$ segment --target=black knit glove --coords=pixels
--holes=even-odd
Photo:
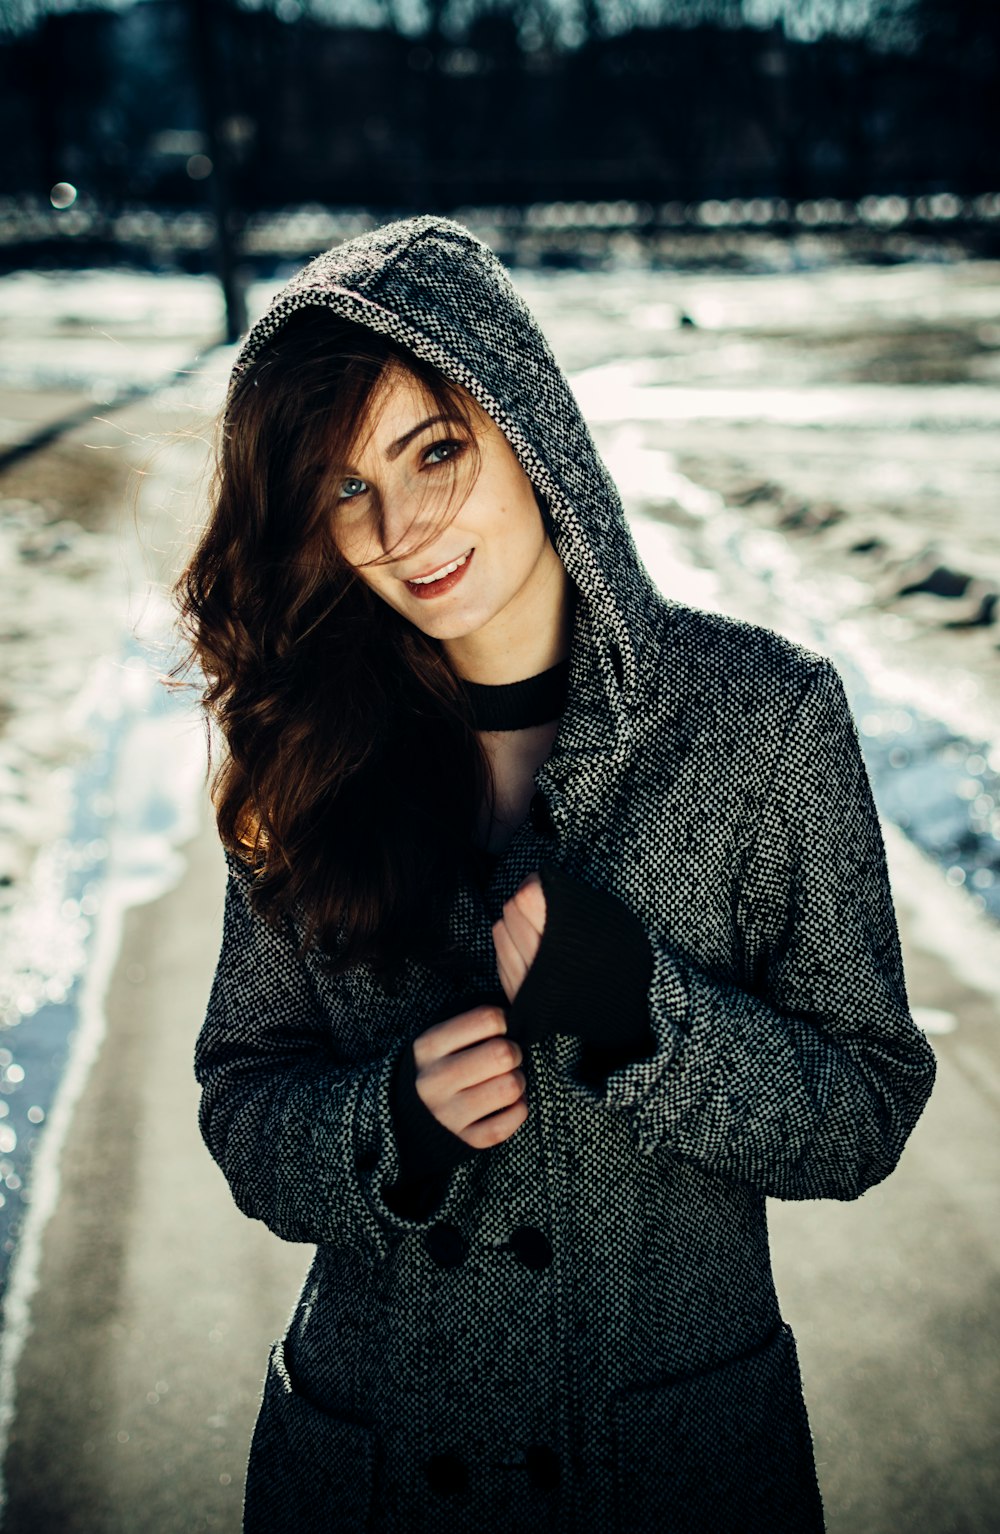
[[[649,1023],[647,995],[653,972],[653,950],[642,925],[624,903],[615,896],[572,877],[551,864],[543,863],[539,869],[546,906],[546,921],[538,952],[508,1011],[508,1034],[523,1046],[557,1032],[575,1035],[586,1044],[589,1064],[608,1067],[652,1053],[656,1042]]]

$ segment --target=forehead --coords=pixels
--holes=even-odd
[[[418,378],[398,363],[389,363],[383,372],[371,395],[367,412],[367,421],[376,439],[391,432],[392,427],[400,423],[414,424],[421,414],[438,413],[432,396]]]
[[[360,422],[355,448],[361,451],[370,441],[377,448],[384,447],[428,417],[454,413],[450,402],[439,403],[420,379],[399,362],[389,362],[369,398],[364,420]],[[493,421],[468,391],[461,385],[452,383],[451,388],[477,432],[489,429]]]

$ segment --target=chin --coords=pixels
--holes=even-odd
[[[443,615],[439,622],[416,623],[415,625],[429,636],[442,641],[455,641],[465,639],[473,635],[483,627],[483,622],[468,623],[455,620],[448,621]]]

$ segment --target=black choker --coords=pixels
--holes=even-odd
[[[532,677],[509,684],[479,684],[462,678],[462,685],[469,697],[474,729],[481,731],[519,730],[554,721],[563,714],[568,690],[570,658],[568,656],[550,668]]]

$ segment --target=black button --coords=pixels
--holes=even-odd
[[[623,686],[624,672],[622,659],[619,647],[615,644],[609,645],[609,655],[619,689]]]
[[[552,1262],[552,1250],[549,1242],[541,1230],[528,1226],[519,1226],[512,1232],[509,1242],[510,1249],[525,1266],[534,1269],[544,1268]]]
[[[536,791],[530,803],[530,814],[533,827],[538,834],[550,837],[555,836],[555,829],[547,803],[544,796],[540,791]]]
[[[359,1170],[365,1171],[373,1169],[377,1165],[378,1157],[377,1153],[373,1150],[366,1150],[359,1153],[356,1158],[356,1164]]]
[[[426,1249],[433,1260],[442,1267],[453,1267],[461,1264],[466,1254],[466,1243],[461,1231],[453,1224],[442,1222],[431,1227],[426,1233],[424,1239]]]
[[[557,1453],[546,1445],[529,1445],[525,1452],[526,1466],[529,1478],[533,1485],[542,1490],[551,1490],[559,1485],[561,1471],[560,1462]]]
[[[423,1469],[432,1490],[442,1496],[464,1490],[468,1484],[468,1470],[461,1458],[456,1453],[446,1452],[429,1457]]]

